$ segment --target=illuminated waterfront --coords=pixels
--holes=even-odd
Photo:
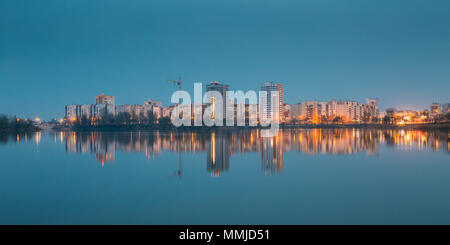
[[[2,159],[0,166],[1,187],[0,222],[4,224],[76,224],[80,223],[99,224],[214,224],[218,223],[245,224],[415,224],[441,223],[450,224],[450,193],[449,134],[445,131],[393,130],[367,129],[298,129],[282,130],[274,138],[261,138],[259,129],[203,132],[187,131],[115,132],[45,132],[0,136],[0,152]]]

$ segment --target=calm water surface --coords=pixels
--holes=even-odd
[[[260,138],[257,130],[228,133],[214,132],[201,134],[193,132],[92,132],[86,133],[54,132],[0,136],[0,224],[450,224],[450,170],[449,133],[401,130],[322,129],[298,129],[282,131],[275,138]]]

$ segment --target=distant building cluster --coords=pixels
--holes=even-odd
[[[115,106],[115,96],[108,96],[104,94],[101,94],[95,97],[95,104],[88,104],[82,105],[76,104],[70,105],[66,105],[65,110],[65,119],[69,122],[73,122],[78,121],[84,118],[93,122],[101,119],[107,117],[116,117],[123,114],[128,115],[131,119],[135,118],[148,117],[148,113],[152,113],[155,119],[159,119],[163,114],[162,103],[159,101],[149,100],[144,103],[144,105],[130,105],[128,104]]]
[[[142,105],[133,105],[127,104],[115,106],[115,97],[101,94],[95,97],[95,104],[81,105],[77,104],[71,105],[66,105],[65,114],[65,120],[70,123],[79,121],[83,118],[87,118],[92,124],[106,117],[110,117],[117,118],[125,115],[129,116],[131,120],[137,119],[148,118],[150,113],[157,122],[162,118],[170,118],[175,105],[163,107],[161,101],[149,100]],[[283,120],[283,112],[285,105],[283,102],[283,87],[282,83],[266,82],[261,86],[261,90],[268,92],[267,100],[260,104],[260,110],[265,111],[263,118],[267,120],[277,118]],[[206,85],[206,92],[214,91],[219,93],[222,98],[222,105],[223,119],[227,118],[227,111],[234,111],[234,118],[237,118],[237,111],[238,106],[243,106],[243,111],[247,123],[250,118],[257,120],[257,116],[250,113],[250,104],[238,104],[233,101],[230,102],[231,108],[227,109],[227,105],[230,99],[227,94],[230,85],[222,84],[216,80]],[[272,91],[279,91],[278,103],[280,113],[276,115],[272,110],[273,99],[269,96]],[[202,112],[208,106],[212,106],[212,117],[215,118],[215,111],[218,98],[212,96],[210,102],[202,105]],[[194,116],[194,108],[191,109],[192,117]],[[254,108],[257,108],[257,104],[253,104]],[[194,103],[189,106],[194,106]]]
[[[363,103],[351,100],[307,101],[294,104],[288,104],[284,102],[284,85],[279,82],[268,81],[261,84],[260,91],[267,92],[267,97],[260,98],[259,103],[237,101],[236,98],[228,98],[229,85],[214,81],[206,85],[206,92],[214,91],[220,94],[222,101],[221,105],[224,119],[228,118],[227,113],[234,113],[232,118],[236,119],[243,114],[246,125],[250,121],[261,122],[261,120],[269,120],[278,119],[280,123],[299,124],[335,124],[385,123],[394,124],[423,123],[439,121],[449,121],[450,103],[443,104],[432,103],[429,110],[419,111],[388,109],[380,113],[378,98],[369,98]],[[170,118],[175,105],[163,107],[161,101],[148,100],[142,105],[134,105],[126,104],[116,106],[114,96],[101,94],[95,97],[95,104],[77,105],[67,105],[65,109],[65,120],[70,123],[78,122],[84,118],[88,120],[91,125],[105,118],[115,118],[117,122],[128,122],[143,123],[151,121],[157,123],[163,118]],[[209,98],[207,103],[202,103],[201,113],[208,107],[212,108],[211,118],[215,118],[218,98],[214,95]],[[191,118],[194,119],[196,111],[193,104],[183,106],[191,106]],[[278,92],[277,98],[272,92]],[[273,110],[276,106],[279,110]]]
[[[381,114],[381,117],[385,119],[383,120],[387,123],[401,125],[408,124],[427,123],[440,122],[444,123],[450,121],[450,103],[441,104],[437,103],[431,103],[429,111],[428,109],[420,111],[408,110],[402,110],[391,108],[387,109],[386,111]]]
[[[379,115],[378,98],[373,99],[367,98],[365,104],[354,101],[347,100],[343,101],[332,100],[327,102],[311,101],[302,102],[297,104],[290,105],[289,120],[292,121],[296,121],[308,123],[336,122],[349,123],[377,122]]]
[[[108,96],[101,94],[95,97],[95,104],[75,105],[77,104],[70,105],[66,105],[65,110],[65,116],[66,120],[75,121],[84,117],[87,118],[97,118],[102,117],[106,115],[110,115],[114,116],[116,114],[115,103],[115,96]]]
[[[435,119],[441,116],[443,116],[449,113],[450,113],[450,103],[441,104],[437,103],[432,103],[430,106],[430,117],[433,119]]]

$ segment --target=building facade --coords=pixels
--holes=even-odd
[[[369,106],[369,111],[370,115],[374,118],[378,118],[379,116],[379,99],[377,98],[367,98],[366,101],[366,105]]]
[[[327,102],[311,101],[302,102],[297,104],[291,105],[291,111],[289,114],[289,119],[297,121],[302,121],[306,123],[340,122],[345,123],[356,123],[371,122],[373,118],[378,118],[378,101],[365,100],[370,104],[364,104],[354,101],[348,100],[342,101],[332,100]]]
[[[113,96],[108,96],[103,93],[95,97],[95,105],[99,108],[95,110],[96,114],[95,117],[102,117],[106,115],[110,115],[115,116],[116,112],[115,101],[115,97]]]
[[[267,92],[267,96],[260,101],[259,111],[261,120],[264,121],[276,120],[283,121],[284,109],[284,97],[283,93],[284,87],[282,83],[276,83],[272,81],[266,81],[261,86],[261,91]],[[278,101],[278,112],[273,110],[274,101],[276,98]],[[272,92],[278,92],[278,98],[273,95]]]
[[[210,82],[212,83],[206,85],[206,92],[215,91],[221,94],[222,98],[222,111],[223,119],[226,119],[227,115],[226,114],[227,102],[228,100],[227,91],[229,91],[229,85],[221,84],[221,83],[217,81]],[[215,110],[215,104],[217,100],[214,96],[213,96],[208,104],[212,106],[212,118],[215,118],[216,111]],[[229,104],[235,104],[230,101]]]
[[[433,119],[437,118],[441,113],[441,105],[438,103],[432,103],[430,106],[430,117]]]

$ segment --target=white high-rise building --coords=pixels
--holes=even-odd
[[[73,121],[77,119],[78,112],[79,108],[79,105],[66,105],[65,108],[65,118],[68,120]]]
[[[132,105],[128,104],[123,104],[125,105],[121,105],[117,106],[117,114],[126,113],[131,115],[132,113]]]
[[[96,107],[98,106],[100,108],[95,110],[97,114],[95,115],[98,116],[103,116],[102,112],[103,113],[105,113],[109,115],[113,115],[113,117],[116,113],[115,102],[115,97],[113,96],[108,96],[102,93],[102,94],[99,95],[95,97],[95,101]],[[99,106],[100,105],[105,105],[103,106]]]
[[[88,118],[88,119],[92,117],[94,113],[94,107],[96,106],[92,105],[81,105],[80,108],[80,116],[83,117]]]
[[[268,82],[264,82],[261,86],[261,91],[263,91],[267,92],[267,94],[266,98],[261,101],[260,102],[260,109],[261,119],[264,121],[270,120],[277,119],[280,121],[283,121],[284,108],[283,91],[283,84],[279,83],[276,83],[272,81],[266,81]],[[278,99],[278,114],[277,112],[272,110],[273,108],[273,101],[274,99]],[[278,98],[274,97],[274,95],[270,92],[278,92]]]

